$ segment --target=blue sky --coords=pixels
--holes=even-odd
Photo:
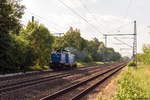
[[[142,48],[144,44],[150,44],[149,34],[150,28],[147,27],[150,25],[149,17],[150,19],[150,14],[148,11],[150,8],[149,3],[150,5],[150,0],[23,0],[22,3],[26,6],[25,15],[24,15],[22,20],[23,24],[25,24],[30,20],[32,15],[35,16],[35,20],[36,20],[45,25],[52,33],[65,32],[69,29],[70,26],[77,28],[81,30],[81,36],[85,38],[86,39],[91,39],[95,37],[97,37],[100,41],[104,41],[103,36],[101,33],[105,34],[122,33],[122,34],[129,33],[133,34],[133,20],[137,20],[138,43],[138,52],[142,52]],[[124,55],[131,56],[132,52],[128,46],[124,45],[116,45],[121,43],[114,39],[114,37],[109,37],[108,40],[108,47],[112,47],[117,51]],[[72,12],[59,1],[62,1],[81,16],[87,20],[91,25],[88,24],[82,19],[78,16]],[[132,37],[115,37],[127,43],[132,46]],[[123,48],[127,48],[124,51]],[[120,27],[121,25],[121,28],[117,28]]]

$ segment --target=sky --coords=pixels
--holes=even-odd
[[[25,13],[23,17],[22,22],[25,26],[30,19],[31,21],[31,17],[34,16],[36,21],[39,21],[39,23],[44,24],[49,30],[49,31],[55,35],[57,35],[53,33],[62,33],[66,32],[69,28],[71,25],[73,28],[77,28],[80,29],[82,37],[89,40],[93,39],[95,37],[104,42],[104,38],[103,34],[133,34],[134,32],[134,25],[133,23],[135,19],[137,22],[137,36],[138,52],[142,52],[143,45],[146,44],[150,44],[150,33],[149,35],[150,30],[149,25],[150,27],[149,17],[150,19],[150,14],[147,9],[150,9],[149,3],[150,5],[150,0],[22,0],[22,4],[26,6]],[[108,37],[107,44],[108,47],[113,47],[116,51],[120,52],[123,56],[130,56],[132,55],[132,51],[131,47],[133,44],[133,36],[117,36],[113,37]],[[122,41],[126,43],[126,45],[121,43],[120,41]]]

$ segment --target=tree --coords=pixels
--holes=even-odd
[[[103,42],[101,42],[99,46],[97,51],[98,53],[99,62],[100,61],[104,61],[105,59],[105,55],[106,47],[105,47]]]
[[[21,26],[20,21],[21,18],[24,12],[24,6],[20,5],[19,1],[11,0],[0,0],[0,8],[1,6],[0,11],[0,44],[1,42],[0,49],[0,70],[3,72],[8,69],[13,67],[16,66],[12,64],[11,54],[12,46],[12,38],[9,33],[17,34],[18,33]]]
[[[80,30],[76,29],[75,30],[71,27],[66,33],[64,36],[64,47],[73,47],[77,49],[77,50],[81,50],[82,51],[86,46],[86,41],[82,38],[80,34]]]
[[[35,53],[36,57],[35,64],[37,64],[41,66],[47,65],[50,60],[50,54],[52,50],[52,46],[54,38],[53,37],[50,33],[48,29],[43,25],[38,23],[39,22],[29,22],[25,30],[24,29],[24,33],[26,38],[29,42],[31,46]]]
[[[0,14],[0,28],[1,32],[0,34],[5,34],[11,31],[11,33],[17,34],[17,32],[18,34],[21,27],[20,20],[21,19],[23,14],[24,14],[24,8],[26,8],[22,5],[20,3],[18,0],[0,0],[0,7],[1,5]]]
[[[16,66],[12,68],[11,67],[11,71],[18,72],[16,71],[24,70],[28,69],[28,66],[32,66],[34,64],[33,62],[35,59],[34,53],[32,48],[30,44],[29,45],[29,41],[25,40],[23,36],[20,34],[19,36],[15,35],[12,35],[12,41],[11,46],[12,44],[11,57],[10,55],[11,59],[13,59],[11,63]]]
[[[92,39],[94,40],[88,41],[87,42],[88,45],[86,50],[88,51],[90,56],[91,56],[94,61],[99,61],[99,58],[98,49],[102,42],[98,42],[100,41],[96,38]]]
[[[64,37],[57,37],[57,35],[54,39],[53,50],[57,50],[61,48],[65,48],[66,46],[65,47],[65,42]]]

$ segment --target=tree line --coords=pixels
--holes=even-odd
[[[79,61],[85,62],[96,61],[116,61],[120,59],[121,55],[117,52],[115,52],[113,48],[109,48],[105,47],[103,42],[100,42],[96,37],[92,40],[87,40],[81,37],[80,30],[78,29],[73,29],[72,27],[62,36],[61,37],[57,36],[53,36],[51,32],[48,29],[48,28],[36,21],[29,21],[27,25],[24,27],[21,25],[20,20],[21,19],[24,12],[25,6],[21,5],[19,1],[11,0],[0,0],[0,4],[2,8],[0,8],[0,72],[4,72],[6,73],[13,72],[17,72],[21,70],[29,70],[31,66],[38,65],[44,68],[44,66],[49,64],[50,60],[50,56],[51,52],[61,48],[64,48],[69,50],[76,55],[76,60]]]

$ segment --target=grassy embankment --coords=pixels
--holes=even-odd
[[[105,64],[102,62],[96,62],[92,61],[94,62],[77,62],[77,66],[80,67],[88,66],[92,66],[96,65]]]
[[[140,64],[137,69],[129,67],[128,67],[126,71],[121,74],[116,80],[118,84],[118,87],[116,96],[111,99],[111,100],[150,100],[150,65],[146,65]],[[106,99],[99,97],[98,100],[110,100],[110,99]]]
[[[94,62],[77,62],[77,66],[80,67],[89,66],[96,65],[105,64],[102,62],[96,62],[92,61]],[[30,68],[29,70],[33,71],[37,70],[42,71],[50,68],[47,66],[42,67],[38,65],[36,65],[31,67]]]

